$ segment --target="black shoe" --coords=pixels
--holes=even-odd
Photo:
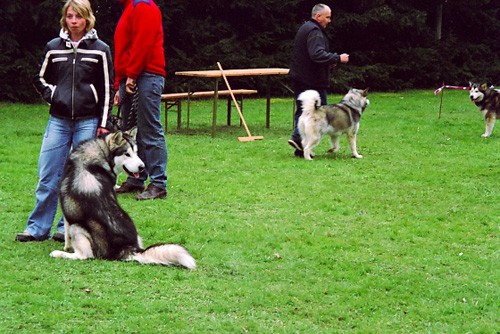
[[[162,199],[166,198],[167,194],[167,193],[166,189],[163,189],[152,184],[149,184],[146,190],[137,196],[136,195],[136,200],[141,200],[158,199]]]
[[[16,238],[15,240],[19,242],[27,242],[40,241],[28,233],[26,232],[22,232],[24,233],[17,234]]]
[[[130,184],[131,183],[124,182],[116,191],[117,194],[132,193],[136,193],[143,192],[145,188],[143,185],[139,186]]]
[[[302,145],[300,141],[296,141],[295,139],[290,139],[289,141],[288,139],[288,144],[294,148],[295,149],[299,151],[303,151],[303,149]]]
[[[65,237],[64,233],[59,232],[55,232],[57,233],[53,234],[52,239],[53,240],[57,242],[65,242]]]

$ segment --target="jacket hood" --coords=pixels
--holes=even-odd
[[[97,31],[95,29],[91,29],[90,31],[85,34],[81,40],[92,39],[98,39]],[[69,35],[69,33],[63,29],[61,29],[59,35],[59,37],[65,40],[70,40]]]

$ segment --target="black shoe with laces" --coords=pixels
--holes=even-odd
[[[24,233],[17,234],[16,238],[15,240],[19,242],[27,242],[40,241],[28,233],[26,232],[22,232]]]
[[[116,189],[116,193],[118,194],[133,193],[139,193],[144,191],[145,187],[142,185],[133,185],[129,183],[125,182],[120,187]]]
[[[295,149],[299,151],[303,151],[303,148],[301,142],[297,140],[292,138],[293,139],[288,140],[288,144]]]

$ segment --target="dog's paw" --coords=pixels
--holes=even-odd
[[[354,154],[353,157],[359,159],[363,158],[363,156],[359,154]]]
[[[55,250],[50,253],[50,257],[56,258],[60,258],[63,257],[65,252],[59,250]]]
[[[490,136],[486,133],[485,133],[480,136],[483,138],[487,138]]]

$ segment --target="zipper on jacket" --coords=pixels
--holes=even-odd
[[[76,119],[75,118],[74,106],[75,92],[75,78],[76,62],[77,52],[77,48],[73,47],[74,55],[72,67],[72,82],[71,101],[71,108],[72,120]]]

